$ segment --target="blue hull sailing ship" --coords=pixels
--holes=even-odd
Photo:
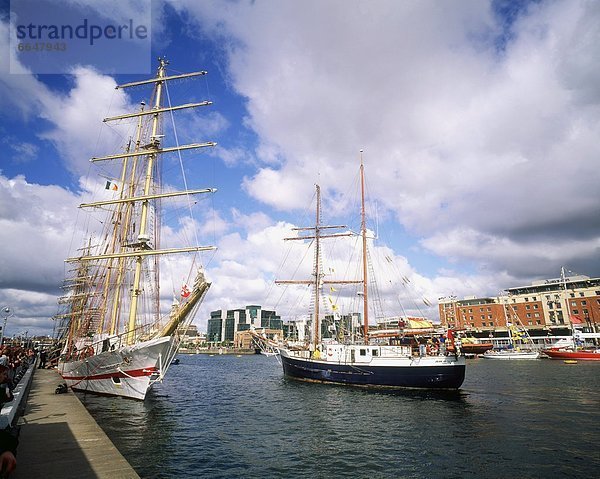
[[[111,199],[80,205],[84,209],[103,214],[102,231],[94,231],[80,255],[65,260],[72,268],[65,284],[68,293],[59,301],[65,309],[56,317],[61,320],[58,334],[63,346],[58,365],[59,372],[69,387],[76,390],[143,400],[153,384],[163,379],[178,350],[184,329],[190,324],[210,285],[205,278],[197,256],[201,251],[214,250],[214,246],[190,246],[161,248],[161,208],[172,198],[188,199],[193,195],[217,191],[211,188],[174,191],[171,184],[163,186],[162,173],[165,153],[214,146],[214,142],[163,147],[162,115],[178,110],[208,105],[208,101],[175,106],[164,106],[164,97],[169,98],[167,82],[207,74],[203,71],[185,74],[166,75],[167,60],[160,59],[156,78],[121,85],[116,88],[152,85],[151,108],[144,110],[144,102],[138,112],[106,118],[105,122],[132,119],[135,123],[135,135],[124,152],[91,159],[92,163],[111,164],[115,165],[114,189],[110,180],[105,187],[114,192]],[[160,305],[160,265],[163,258],[183,254],[191,255],[187,280],[193,286],[184,285],[180,298],[175,300],[169,312],[162,315]]]
[[[308,281],[275,281],[279,284],[312,284],[314,297],[314,309],[312,317],[312,336],[310,344],[299,347],[280,347],[280,356],[284,375],[298,380],[369,387],[444,389],[458,389],[464,382],[466,358],[457,354],[415,355],[409,345],[382,344],[369,341],[369,295],[367,270],[367,234],[365,208],[364,166],[361,158],[360,175],[361,199],[362,281],[344,281],[324,280],[320,256],[320,243],[322,239],[353,235],[353,233],[340,233],[328,234],[332,229],[345,227],[341,226],[326,226],[321,224],[320,199],[320,189],[317,184],[317,200],[316,223],[314,227],[297,228],[312,233],[288,239],[308,239],[314,242],[315,252],[313,279]],[[356,283],[361,285],[360,295],[363,299],[363,315],[362,338],[357,341],[322,341],[320,311],[321,287],[326,284],[349,284]]]

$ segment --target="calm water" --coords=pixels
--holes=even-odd
[[[143,403],[129,400],[79,395],[80,399],[142,478],[316,478],[335,477],[378,478],[600,478],[600,365],[582,362],[573,366],[554,360],[496,362],[481,359],[468,361],[466,382],[458,393],[368,391],[349,387],[308,384],[284,379],[277,359],[260,356],[236,356],[180,355],[181,364],[172,366],[164,383],[156,387]]]

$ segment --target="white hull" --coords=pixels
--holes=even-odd
[[[540,352],[536,351],[508,351],[505,350],[501,351],[488,351],[481,356],[486,359],[507,360],[532,360],[541,358]]]
[[[120,396],[134,399],[143,400],[150,387],[165,374],[171,359],[170,354],[175,354],[172,350],[172,336],[168,336],[93,355],[80,360],[60,362],[58,366],[59,372],[68,386],[74,390],[106,395]]]

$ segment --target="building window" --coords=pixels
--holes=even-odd
[[[530,305],[526,305],[526,310],[530,310],[531,309]]]
[[[579,311],[577,309],[573,309],[573,314],[579,314]]]
[[[539,309],[539,305],[538,304],[534,304],[534,309]]]
[[[580,297],[584,297],[584,292],[581,292],[579,293]]]
[[[581,305],[584,306],[588,305],[587,304],[587,302],[588,301],[585,300],[581,301]]]
[[[359,352],[360,356],[366,356],[366,350],[364,349],[360,349]]]
[[[537,301],[537,297],[534,296],[532,299],[534,300],[532,301]]]
[[[526,316],[528,318],[532,317],[531,316],[531,313],[527,313]]]

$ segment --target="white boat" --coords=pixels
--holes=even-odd
[[[81,205],[84,210],[91,210],[94,215],[103,214],[102,230],[94,231],[79,255],[66,259],[67,264],[74,265],[66,282],[67,293],[59,302],[65,310],[56,316],[61,322],[58,330],[63,346],[57,369],[69,387],[76,390],[143,400],[153,384],[163,379],[179,348],[183,332],[191,322],[210,285],[205,278],[197,256],[201,251],[214,250],[213,246],[188,245],[161,249],[161,205],[174,198],[185,199],[193,195],[215,192],[210,188],[173,191],[173,183],[163,190],[159,171],[164,153],[213,146],[212,142],[164,147],[161,118],[164,113],[211,104],[207,102],[165,107],[163,99],[168,97],[167,82],[207,74],[203,72],[167,75],[167,61],[160,58],[157,74],[153,79],[121,85],[116,88],[154,86],[151,95],[152,108],[145,110],[143,102],[140,111],[108,118],[103,121],[134,120],[136,133],[124,152],[92,159],[92,164],[103,164],[105,173],[113,165],[115,177],[109,177],[105,188],[113,192],[110,198]],[[190,269],[179,299],[175,299],[170,311],[163,312],[160,303],[160,261],[172,255],[188,255]],[[191,216],[191,207],[185,213]]]
[[[321,264],[321,239],[355,235],[351,233],[332,233],[337,228],[345,228],[345,226],[326,226],[321,224],[320,205],[320,187],[316,187],[317,207],[315,227],[297,228],[298,231],[310,231],[309,235],[295,237],[290,239],[309,240],[315,244],[313,279],[306,281],[277,281],[278,284],[305,284],[312,285],[314,297],[313,303],[311,342],[301,347],[280,347],[280,356],[284,374],[291,378],[312,382],[334,383],[367,387],[446,389],[458,389],[464,381],[466,364],[465,357],[457,354],[444,354],[430,355],[414,353],[409,345],[383,344],[381,339],[371,342],[369,334],[369,306],[367,236],[365,209],[364,168],[361,157],[360,174],[361,200],[362,280],[325,280]],[[362,297],[362,311],[363,319],[362,334],[354,334],[343,341],[332,340],[325,342],[321,340],[321,289],[323,285],[353,284],[359,284],[360,290],[357,294]]]
[[[533,349],[533,343],[526,329],[523,325],[515,309],[509,302],[504,304],[504,312],[508,333],[508,347],[504,349],[495,349],[487,351],[481,356],[486,359],[505,360],[532,360],[539,359],[541,355],[540,351]]]
[[[542,354],[538,351],[525,351],[517,350],[506,349],[502,350],[490,350],[485,352],[482,357],[486,359],[507,360],[518,360],[539,359]]]

